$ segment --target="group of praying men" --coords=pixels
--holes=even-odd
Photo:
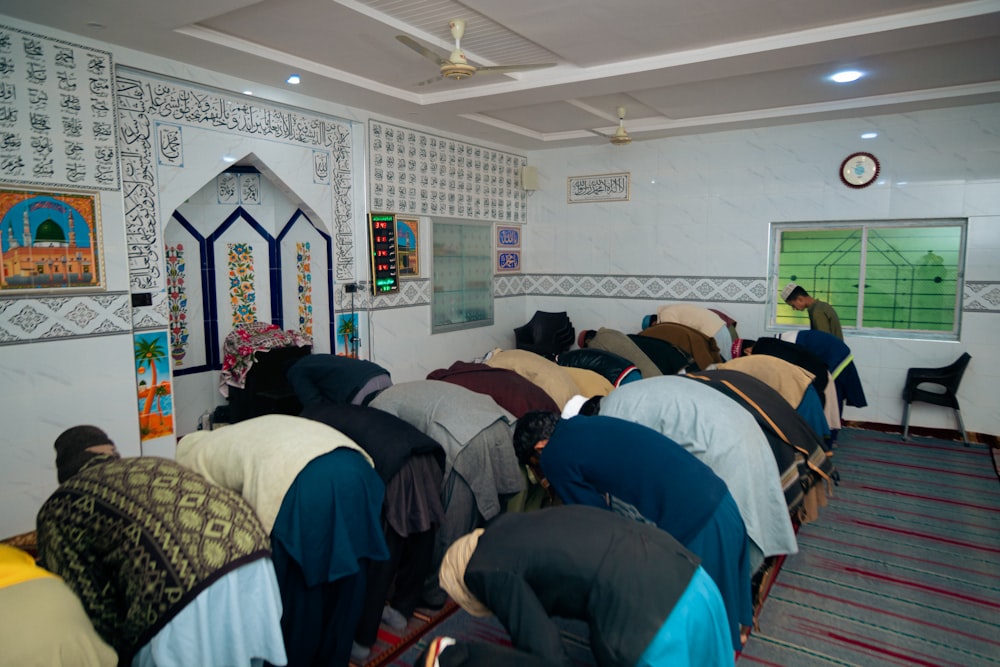
[[[344,665],[365,662],[381,622],[402,630],[418,605],[439,606],[447,594],[472,615],[495,615],[511,635],[513,647],[437,638],[420,661],[427,665],[568,665],[572,662],[553,617],[577,618],[587,623],[592,654],[598,665],[726,665],[741,648],[753,619],[751,577],[767,558],[798,551],[782,471],[761,428],[746,408],[712,385],[735,371],[709,369],[699,377],[666,374],[615,385],[602,381],[580,395],[584,373],[526,372],[538,362],[526,352],[496,350],[481,363],[458,362],[421,380],[383,387],[364,405],[312,399],[298,416],[269,415],[185,436],[177,445],[176,460],[148,457],[122,459],[108,435],[94,425],[69,428],[55,442],[59,488],[43,505],[37,520],[39,565],[0,550],[0,560],[23,573],[6,581],[66,582],[74,619],[45,632],[15,634],[26,665]],[[782,354],[761,340],[750,346],[734,339],[732,354]],[[537,511],[512,511],[531,489],[543,489]],[[839,346],[823,364],[845,367]],[[805,330],[787,344],[799,347],[811,334]]]

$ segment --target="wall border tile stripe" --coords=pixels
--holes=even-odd
[[[603,298],[764,304],[767,284],[766,278],[687,276],[641,276],[574,274],[520,274],[493,277],[494,298],[527,296]],[[167,320],[168,303],[165,294],[154,294],[155,317],[142,317],[132,326],[129,293],[109,293],[88,296],[14,297],[0,300],[0,345],[36,342],[51,339],[84,337],[162,328],[161,320]],[[363,288],[354,294],[354,311],[381,310],[430,305],[432,295],[430,279],[403,280],[399,292],[375,297]],[[965,285],[964,312],[1000,314],[1000,281],[967,281]],[[351,294],[346,294],[341,284],[334,291],[336,313],[351,311]]]
[[[0,345],[39,342],[47,340],[126,333],[132,332],[132,317],[131,298],[128,292],[109,292],[96,295],[55,295],[43,297],[0,299]]]

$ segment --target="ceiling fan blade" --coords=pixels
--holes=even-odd
[[[428,85],[436,83],[444,80],[442,76],[439,75],[416,83],[415,85],[419,87]]]
[[[428,49],[411,38],[405,35],[397,35],[396,39],[401,43],[427,58],[434,62],[439,66],[441,66],[449,63],[448,59]]]
[[[523,71],[540,69],[552,67],[557,63],[548,63],[546,64],[532,64],[512,65],[488,66],[478,67],[476,71],[479,73],[487,72],[500,73]]]

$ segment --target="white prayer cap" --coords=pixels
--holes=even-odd
[[[792,293],[798,286],[795,282],[789,282],[783,289],[781,293],[782,300],[786,301]]]
[[[561,415],[564,420],[572,417],[578,415],[583,405],[587,402],[588,398],[581,395],[575,395],[568,400],[563,409]]]

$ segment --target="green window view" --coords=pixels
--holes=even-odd
[[[915,223],[854,222],[807,226],[800,223],[777,224],[773,225],[777,288],[795,281],[815,298],[830,303],[837,312],[844,328],[957,334],[963,271],[966,224],[964,219]],[[808,325],[808,313],[794,310],[775,295],[778,301],[775,316],[777,325]]]

